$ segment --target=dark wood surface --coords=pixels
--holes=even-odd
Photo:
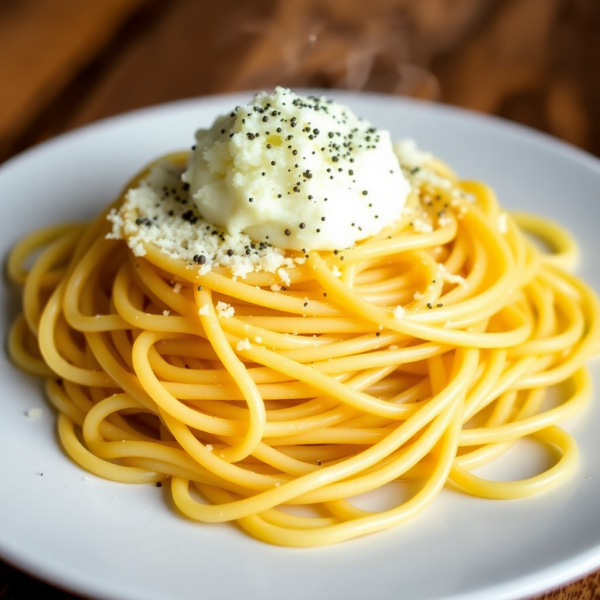
[[[57,134],[113,114],[181,98],[279,85],[365,89],[441,101],[496,115],[540,129],[600,156],[600,2],[596,0],[473,0],[296,0],[87,0],[1,0],[0,5],[0,161]],[[77,597],[44,584],[0,561],[0,599],[5,600],[65,600]],[[535,600],[600,600],[600,571]]]

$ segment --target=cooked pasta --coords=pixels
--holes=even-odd
[[[568,272],[577,256],[574,242],[564,231],[538,217],[505,214],[488,186],[456,180],[440,162],[432,168],[453,182],[451,188],[425,182],[415,186],[410,201],[422,224],[415,223],[414,211],[370,239],[340,252],[305,251],[304,262],[287,269],[287,286],[272,273],[256,272],[238,279],[222,266],[201,274],[198,264],[170,257],[149,243],[137,257],[123,240],[107,239],[109,210],[122,204],[122,197],[91,223],[54,226],[27,236],[14,249],[7,264],[10,278],[23,286],[23,314],[15,321],[8,344],[15,365],[46,381],[46,395],[57,410],[59,438],[67,454],[90,473],[119,482],[168,485],[176,506],[186,517],[206,523],[232,521],[255,538],[284,546],[326,545],[396,526],[422,513],[446,486],[487,499],[523,498],[558,486],[577,469],[578,444],[558,423],[580,412],[592,395],[586,360],[600,349],[599,299],[583,282]],[[476,469],[495,460],[526,437],[547,448],[555,460],[547,470],[524,480],[494,481],[479,477]],[[408,498],[383,511],[363,509],[355,498],[393,482],[406,484]],[[557,246],[549,255],[537,249],[524,230]],[[146,176],[146,169],[127,186],[127,190]]]

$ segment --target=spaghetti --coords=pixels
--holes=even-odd
[[[274,273],[256,272],[237,279],[223,266],[203,271],[197,263],[171,257],[148,243],[137,257],[123,240],[111,240],[107,214],[123,205],[122,197],[90,224],[69,224],[44,229],[21,240],[8,259],[10,279],[23,286],[23,312],[12,328],[8,348],[16,366],[46,381],[46,393],[58,412],[58,434],[67,454],[87,471],[118,482],[169,484],[175,505],[186,517],[206,523],[233,521],[257,539],[289,547],[330,544],[399,525],[423,511],[447,485],[486,498],[522,498],[557,486],[577,468],[577,444],[557,423],[579,412],[590,398],[592,383],[584,362],[600,349],[599,300],[584,283],[569,273],[577,251],[571,238],[553,225],[525,215],[507,216],[485,184],[457,181],[441,163],[432,164],[437,175],[428,181],[414,179],[409,208],[401,220],[357,246],[338,252],[307,251],[287,272],[287,286]],[[557,458],[549,469],[528,479],[506,482],[484,480],[473,471],[501,456],[525,437],[553,450]],[[412,493],[389,510],[373,511],[360,507],[355,498],[393,482],[405,482]],[[520,226],[559,244],[555,254],[542,254],[525,236]],[[560,401],[549,405],[545,398],[559,389]],[[126,188],[134,187],[149,174],[146,168]],[[167,157],[181,167],[186,157]],[[35,254],[32,268],[24,267]]]

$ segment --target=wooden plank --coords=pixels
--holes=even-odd
[[[455,0],[451,3],[427,0],[369,0],[367,11],[361,1],[335,0],[294,0],[290,2],[280,0],[272,19],[246,22],[246,30],[255,34],[256,40],[252,51],[239,58],[243,67],[227,82],[228,90],[243,88],[267,88],[275,85],[363,90],[418,96],[435,99],[437,95],[437,83],[425,66],[431,57],[457,42],[488,9],[488,4],[477,0]],[[490,5],[499,0],[489,0]]]
[[[267,20],[278,0],[254,0],[244,3],[234,0],[220,0],[216,2],[199,2],[195,0],[147,0],[146,6],[118,30],[96,60],[73,76],[68,84],[19,135],[11,144],[0,149],[0,160],[62,132],[111,115],[146,106],[188,97],[199,96],[227,91],[227,84],[243,67],[243,57],[249,52],[256,41],[256,37],[247,33],[243,27],[248,20]]]
[[[95,56],[125,19],[142,6],[146,0],[106,0],[91,2],[76,0],[13,0],[0,3],[0,129],[0,151],[16,138],[19,134],[69,82],[73,76]]]

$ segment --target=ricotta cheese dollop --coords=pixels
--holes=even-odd
[[[258,93],[250,104],[237,107],[229,113],[218,118],[210,128],[197,131],[195,147],[182,180],[189,185],[190,196],[202,218],[224,228],[230,235],[245,234],[257,242],[263,242],[283,249],[326,250],[343,249],[378,233],[387,225],[400,218],[410,187],[394,152],[389,134],[354,115],[348,108],[324,98],[300,96],[287,89],[277,87],[272,93]]]

